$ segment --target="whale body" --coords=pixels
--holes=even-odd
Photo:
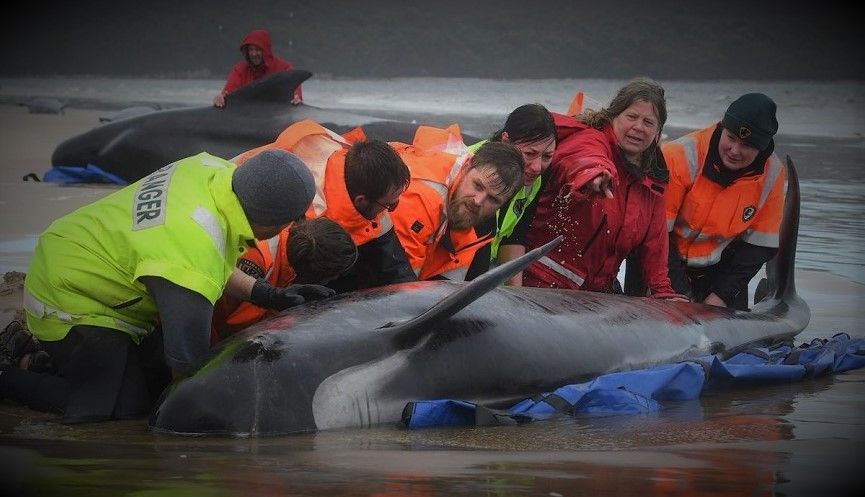
[[[789,340],[808,325],[811,310],[795,291],[794,266],[799,217],[799,190],[796,172],[788,158],[788,190],[779,253],[773,261],[774,289],[748,312],[700,304],[570,290],[500,286],[503,281],[556,247],[559,238],[470,282],[427,281],[400,284],[355,292],[297,307],[253,326],[219,345],[193,375],[172,384],[163,394],[149,421],[153,430],[170,433],[248,436],[278,435],[338,428],[361,427],[398,422],[407,403],[419,399],[453,398],[500,407],[529,396],[611,372],[636,369],[712,354],[733,354],[748,347]]]
[[[311,119],[340,134],[362,126],[368,138],[411,143],[418,124],[385,119],[335,110],[322,109],[304,104],[291,105],[295,88],[313,75],[306,70],[292,70],[273,74],[256,81],[226,96],[225,108],[211,106],[170,109],[134,114],[130,118],[114,120],[61,142],[53,151],[51,162],[54,167],[85,167],[91,165],[131,183],[172,162],[204,151],[226,159],[231,159],[248,150],[273,142],[284,129],[297,121]]]

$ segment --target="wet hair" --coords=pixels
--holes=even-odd
[[[585,123],[599,130],[612,123],[612,120],[637,101],[646,101],[652,105],[659,119],[658,134],[659,137],[667,118],[667,113],[664,89],[660,84],[649,78],[639,77],[632,80],[620,89],[611,101],[609,106],[598,111],[589,110],[580,115],[579,119]],[[657,136],[655,142],[642,154],[639,166],[645,173],[655,169],[659,154],[657,152],[658,142]]]
[[[490,141],[501,142],[503,134],[507,132],[510,143],[532,143],[552,137],[557,141],[556,126],[552,115],[547,108],[542,105],[534,103],[520,106],[513,110],[508,116],[502,129],[498,130],[490,137]]]
[[[496,174],[498,179],[497,183],[490,186],[499,188],[505,199],[509,199],[523,183],[525,163],[522,153],[512,143],[492,142],[486,143],[479,148],[472,158],[469,169],[482,168],[492,168]]]
[[[310,220],[302,220],[294,222],[290,228],[287,250],[287,256],[290,263],[295,272],[297,283],[313,283],[322,284],[335,278],[348,271],[353,265],[357,258],[357,248],[350,236],[339,224],[327,218],[321,217]]]
[[[387,143],[377,140],[370,140],[356,143],[350,148],[346,156],[344,174],[346,187],[351,199],[360,194],[374,200],[386,195],[396,189],[403,189],[408,186],[410,179],[410,171],[406,165],[393,149]]]

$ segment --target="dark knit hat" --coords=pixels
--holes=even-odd
[[[237,196],[249,222],[267,226],[277,226],[289,223],[303,217],[315,195],[315,186],[313,177],[307,166],[296,156],[280,149],[271,149],[254,156],[236,169],[232,179],[232,188]]]
[[[760,93],[749,93],[740,97],[732,103],[727,110],[722,121],[723,126],[742,140],[760,150],[765,150],[778,129],[778,123],[776,117],[777,104],[769,97]]]

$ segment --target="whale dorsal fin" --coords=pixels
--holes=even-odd
[[[791,158],[787,155],[786,159],[787,169],[787,189],[783,217],[779,235],[779,249],[774,261],[775,284],[774,293],[774,298],[780,300],[786,300],[796,295],[795,278],[795,258],[797,245],[800,216],[800,189],[797,171]]]
[[[798,236],[798,231],[800,212],[800,191],[797,171],[789,155],[786,157],[787,175],[787,187],[782,221],[779,231],[779,249],[775,256],[765,264],[766,277],[759,282],[755,290],[754,303],[759,303],[765,300],[788,300],[796,296],[795,277],[795,258]]]
[[[562,235],[542,246],[535,249],[512,261],[507,262],[469,282],[437,303],[427,310],[414,318],[395,325],[390,325],[386,327],[389,331],[396,332],[396,339],[401,343],[413,343],[430,330],[430,325],[450,317],[483,295],[502,284],[508,279],[545,255],[562,241]]]
[[[275,73],[255,81],[233,92],[226,96],[226,108],[229,109],[233,106],[242,105],[246,103],[258,103],[262,102],[290,104],[296,88],[313,75],[310,71],[295,69]]]

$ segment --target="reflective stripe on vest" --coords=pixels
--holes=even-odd
[[[265,246],[259,245],[258,248],[262,255],[266,267],[268,268],[265,275],[265,279],[272,284],[275,283],[270,280],[276,266],[274,254],[278,254],[278,248],[281,236],[281,234],[279,234],[267,240]],[[268,252],[265,252],[264,248],[266,248]]]
[[[544,256],[538,260],[538,262],[564,277],[570,280],[576,284],[576,286],[581,287],[585,280],[577,274],[546,256]]]
[[[254,234],[237,197],[232,191],[231,180],[235,167],[226,161],[203,153],[176,162],[127,187],[58,219],[40,236],[25,284],[31,295],[50,308],[47,313],[45,307],[31,300],[28,312],[31,330],[35,336],[46,341],[59,340],[66,336],[71,324],[99,326],[127,332],[136,341],[144,334],[151,332],[159,317],[157,304],[139,278],[145,276],[163,278],[181,287],[199,294],[211,302],[218,300],[240,254]],[[145,221],[160,220],[152,225],[137,221],[143,217]],[[142,217],[143,209],[153,211]]]
[[[764,206],[773,187],[783,167],[784,167],[777,156],[773,152],[766,165],[765,178],[758,205],[760,208]],[[784,187],[784,191],[786,191],[786,184]]]
[[[539,175],[528,188],[520,188],[510,201],[505,208],[501,208],[496,211],[496,220],[499,225],[491,245],[491,260],[496,260],[499,247],[503,239],[511,235],[522,216],[525,211],[525,207],[532,202],[539,192],[542,183],[542,179]],[[517,212],[517,203],[520,202],[519,212]],[[500,224],[499,221],[500,215],[504,217]]]
[[[435,191],[442,198],[442,211],[440,215],[442,221],[432,236],[427,242],[427,244],[431,244],[438,240],[443,236],[448,224],[447,214],[446,209],[448,193],[448,187],[438,182],[427,180],[418,180]]]
[[[50,314],[54,314],[61,320],[68,323],[72,323],[73,319],[79,317],[59,310],[43,303],[30,293],[25,286],[24,290],[23,301],[23,307],[35,315],[41,318]]]
[[[684,136],[677,141],[682,145],[689,167],[690,181],[692,185],[696,181],[697,175],[701,169],[701,165],[698,158],[696,137],[689,135]]]
[[[25,286],[23,294],[23,307],[32,314],[40,318],[44,318],[52,314],[62,321],[74,326],[74,320],[78,319],[80,316],[70,314],[59,310],[44,303],[31,294]],[[113,318],[115,323],[119,328],[127,331],[140,337],[147,335],[149,331],[116,318]]]
[[[719,242],[718,242],[710,254],[702,257],[689,257],[687,262],[689,267],[706,267],[717,263],[720,259],[724,250],[733,240],[733,238],[729,238]]]
[[[778,247],[779,232],[768,233],[755,231],[753,227],[733,236],[700,233],[691,228],[685,219],[678,217],[667,221],[667,228],[669,232],[675,228],[679,237],[695,242],[715,244],[710,253],[699,256],[689,255],[687,259],[688,267],[704,267],[714,265],[720,261],[723,251],[734,239],[739,238],[746,242],[761,246],[772,247]],[[766,162],[764,175],[759,197],[755,207],[758,212],[763,209],[776,182],[784,167],[776,155],[772,154]],[[696,136],[692,135],[687,135],[675,141],[681,145],[688,164],[688,169],[692,186],[698,182],[702,173],[703,165],[700,158]]]
[[[214,168],[218,168],[223,169],[227,167],[227,164],[223,160],[216,157],[210,156],[206,156],[201,159],[200,163],[205,166]]]
[[[417,194],[420,204],[416,207],[423,210],[426,226],[421,225],[421,230],[408,229],[415,217],[409,213],[411,207],[395,212],[394,217],[400,225],[397,231],[406,230],[400,236],[410,240],[401,240],[405,247],[408,243],[407,253],[416,275],[422,280],[449,273],[454,279],[460,272],[450,273],[459,267],[467,266],[466,262],[478,249],[476,233],[473,229],[449,231],[451,227],[447,215],[447,206],[452,187],[464,173],[471,156],[467,152],[459,155],[402,143],[392,142],[392,146],[410,169],[412,178],[409,190]],[[438,129],[426,127],[427,132],[422,138],[435,138]],[[452,244],[445,246],[442,242],[449,234]],[[487,243],[491,237],[486,237],[481,243]]]
[[[758,232],[748,228],[741,236],[743,241],[756,245],[767,247],[778,247],[780,238],[779,237],[779,233],[770,233]]]
[[[326,128],[322,127],[328,133],[324,135],[311,135],[299,141],[292,147],[291,152],[298,156],[309,168],[313,175],[316,187],[316,192],[311,207],[317,218],[327,209],[327,200],[324,194],[324,183],[325,173],[328,161],[332,154],[345,147],[351,146],[345,139]]]
[[[225,234],[223,229],[216,217],[209,211],[202,207],[200,207],[192,213],[191,217],[198,225],[202,227],[209,236],[218,250],[222,258],[225,258]]]
[[[773,153],[766,165],[767,169],[759,202],[758,209],[763,207],[766,203],[774,185],[785,166],[775,154]],[[771,233],[759,232],[749,227],[741,236],[743,241],[756,245],[768,247],[778,247],[780,233],[777,231]],[[786,178],[785,183],[782,188],[786,193]]]

